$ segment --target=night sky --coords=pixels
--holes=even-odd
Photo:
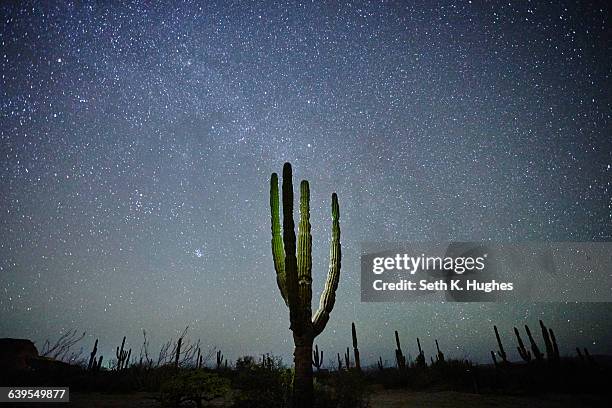
[[[511,328],[528,322],[534,329],[540,317],[555,330],[563,355],[585,345],[593,354],[612,353],[612,304],[369,304],[359,302],[359,259],[362,241],[490,240],[495,241],[610,241],[612,228],[611,77],[610,11],[605,4],[554,2],[366,2],[250,3],[175,2],[162,6],[143,1],[126,6],[115,2],[60,3],[2,2],[0,9],[0,337],[31,338],[38,346],[72,328],[87,331],[86,352],[98,337],[102,353],[109,356],[124,335],[137,356],[145,328],[154,349],[189,326],[189,338],[201,338],[205,348],[219,347],[228,358],[272,352],[290,361],[293,346],[287,310],[277,288],[270,247],[269,176],[287,161],[293,163],[295,181],[310,180],[313,244],[313,302],[315,306],[327,272],[331,193],[337,191],[340,200],[343,260],[336,305],[325,332],[315,341],[330,359],[350,345],[350,321],[356,322],[362,359],[369,365],[380,356],[393,363],[394,330],[399,330],[405,352],[415,356],[417,335],[430,356],[437,337],[446,356],[486,361],[496,342],[491,325],[498,324],[512,359],[517,359]]]

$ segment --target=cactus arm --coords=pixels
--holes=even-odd
[[[339,217],[340,217],[338,201],[336,193],[332,193],[332,228],[330,248],[330,261],[328,274],[324,290],[321,295],[319,308],[314,317],[313,323],[315,336],[321,333],[326,325],[335,302],[335,293],[338,286],[341,264],[341,255],[340,232]]]
[[[285,256],[285,284],[287,295],[287,301],[290,311],[290,329],[297,335],[301,335],[305,329],[300,317],[298,285],[296,250],[296,239],[294,227],[293,212],[293,195],[292,172],[290,163],[285,163],[283,170],[282,190],[283,206],[283,236]]]
[[[300,220],[298,228],[297,272],[298,284],[298,294],[301,320],[305,322],[310,322],[312,311],[311,312],[312,289],[312,242],[309,204],[310,198],[309,185],[307,181],[303,180],[300,185]]]
[[[277,174],[273,172],[270,182],[270,196],[271,222],[272,238],[271,242],[274,265],[277,279],[277,283],[283,299],[288,306],[286,286],[285,265],[285,258],[282,238],[281,233],[280,220],[278,178]]]

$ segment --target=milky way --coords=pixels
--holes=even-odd
[[[182,2],[164,7],[142,2],[126,5],[89,2],[55,5],[4,1],[0,7],[0,212],[0,337],[27,337],[41,343],[71,328],[87,331],[86,348],[98,337],[103,353],[110,353],[125,334],[131,347],[138,348],[145,328],[154,346],[178,334],[188,325],[190,336],[223,350],[227,358],[273,352],[289,360],[292,350],[287,311],[277,290],[270,248],[269,175],[290,160],[296,177],[311,180],[314,291],[319,294],[325,278],[330,229],[330,194],[336,190],[340,199],[343,265],[337,302],[326,330],[316,341],[330,358],[350,344],[350,321],[356,321],[362,357],[370,365],[381,355],[390,363],[393,358],[393,330],[399,330],[413,356],[417,335],[429,352],[436,337],[446,355],[485,361],[495,342],[491,325],[497,324],[510,341],[512,326],[544,320],[556,331],[562,354],[584,345],[595,353],[612,352],[612,307],[606,304],[360,304],[359,258],[362,241],[496,240],[607,241],[611,236],[611,61],[608,8],[604,3],[419,2],[295,3]]]

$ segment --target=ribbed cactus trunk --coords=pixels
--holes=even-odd
[[[308,181],[303,180],[300,185],[300,220],[298,228],[297,245],[293,215],[293,196],[292,169],[288,162],[283,166],[282,195],[283,227],[281,236],[278,178],[276,172],[271,175],[270,192],[272,242],[272,251],[278,286],[282,297],[289,308],[290,324],[295,344],[294,357],[295,370],[294,381],[294,407],[311,407],[313,403],[313,387],[312,348],[315,337],[324,330],[335,302],[335,292],[338,286],[341,263],[340,229],[339,224],[339,208],[336,193],[332,194],[332,230],[330,248],[330,265],[324,290],[321,296],[319,308],[313,318],[311,305],[312,297],[312,243],[309,207],[310,198]]]

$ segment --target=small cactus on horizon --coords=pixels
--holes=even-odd
[[[88,371],[92,371],[95,367],[96,363],[96,358],[98,342],[98,339],[96,339],[95,342],[92,352],[90,354],[90,358],[89,360],[87,369]]]
[[[497,353],[502,360],[503,365],[504,364],[508,364],[507,356],[505,351],[496,325],[494,325],[494,330],[499,349]]]
[[[406,359],[402,351],[398,332],[396,331],[395,330],[395,335],[396,345],[397,347],[395,351],[396,359],[397,366],[400,371],[404,371],[404,370],[406,366]]]
[[[437,352],[436,361],[440,363],[443,363],[445,360],[444,354],[441,352],[437,338],[435,341]]]
[[[384,366],[382,358],[382,356],[379,356],[379,358],[377,362],[377,366],[380,371],[384,371]]]
[[[531,352],[527,350],[523,342],[518,329],[514,326],[514,332],[516,336],[518,344],[517,349],[520,356],[525,362],[529,363],[532,359]]]
[[[218,350],[216,354],[216,366],[217,370],[221,369],[224,360],[224,356],[221,351],[222,350]],[[227,364],[227,361],[224,362]]]
[[[344,356],[346,368],[348,370],[350,370],[351,366],[350,361],[350,350],[348,346],[344,355]]]
[[[417,367],[425,367],[427,366],[424,353],[421,347],[420,340],[417,336],[418,354],[415,363]]]
[[[128,367],[131,355],[131,347],[128,352],[124,350],[126,338],[124,335],[122,342],[121,347],[117,346],[116,351],[117,365],[115,370],[120,371]]]
[[[495,351],[491,350],[491,355],[495,369],[496,368],[497,370],[498,366],[498,362],[497,360]]]
[[[176,348],[175,361],[175,367],[178,368],[179,366],[180,360],[180,356],[183,338],[181,336],[178,340]]]
[[[556,357],[552,340],[551,339],[550,333],[546,326],[544,324],[542,320],[539,320],[540,327],[541,329],[542,335],[545,345],[547,360],[550,361],[555,361]]]
[[[525,329],[528,336],[530,342],[531,352],[531,353],[533,357],[537,362],[541,362],[543,359],[543,355],[540,351],[538,346],[534,339],[528,326],[526,325],[525,324]]]
[[[361,371],[360,356],[358,347],[356,329],[354,321],[352,324],[352,339],[354,354],[355,366],[356,370],[360,372]]]

